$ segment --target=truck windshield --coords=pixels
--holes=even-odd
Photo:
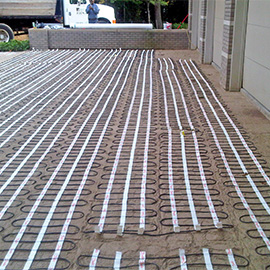
[[[70,4],[79,4],[77,3],[82,4],[86,4],[86,0],[70,0]]]

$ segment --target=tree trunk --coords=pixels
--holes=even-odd
[[[161,6],[160,1],[157,1],[155,4],[155,17],[156,27],[157,29],[161,29],[163,28],[161,15]]]
[[[148,23],[151,23],[150,12],[150,3],[151,2],[147,1],[147,9],[148,19]]]

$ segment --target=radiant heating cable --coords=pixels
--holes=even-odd
[[[230,117],[221,103],[218,99],[213,90],[205,79],[199,71],[193,62],[194,61],[190,61],[194,67],[209,89],[214,98],[222,110],[224,114],[229,121],[231,125],[232,125],[240,139],[244,147],[245,147],[253,161],[256,165],[261,174],[264,178],[265,180],[268,184],[270,187],[270,180],[268,176],[266,174],[264,170],[251,150],[243,137],[241,133]]]
[[[198,80],[195,76],[191,69],[186,60],[185,61],[185,62],[188,68],[196,81],[202,92],[204,96],[204,97],[212,111],[223,132],[224,133],[228,143],[232,150],[243,172],[255,193],[263,206],[269,215],[270,215],[270,208],[258,189],[256,185],[249,174],[248,171],[245,166],[234,145],[226,129],[222,123],[215,110],[213,106],[209,100],[203,88]]]
[[[90,160],[84,173],[83,178],[71,204],[70,208],[57,243],[56,248],[48,269],[54,269],[56,263],[61,251],[68,229],[70,223],[78,201],[82,191],[85,185],[97,154],[101,144],[109,123],[107,118],[106,124],[100,137],[98,141],[94,152],[92,155]],[[52,217],[51,213],[55,211],[55,205],[57,205],[78,163],[78,162],[82,155],[101,117],[105,111],[109,102],[113,95],[128,62],[127,60],[123,67],[116,83],[106,101],[102,109],[94,123],[92,129],[90,130],[86,140],[71,169],[61,189],[58,193],[53,205],[48,214],[42,227],[43,228],[40,232],[38,238],[43,239],[48,225]],[[120,67],[122,63],[125,59],[128,52],[128,50],[117,68],[115,72],[113,77],[112,77],[100,98],[96,104],[99,104],[99,102],[111,84]],[[36,251],[41,243],[36,241],[33,247],[29,256],[33,260]],[[31,262],[29,258],[25,266],[24,269],[29,269]],[[111,110],[110,117],[111,117],[113,113]],[[118,93],[118,98],[120,97]],[[92,109],[95,111],[95,108]]]
[[[150,66],[150,87],[149,91],[150,91],[149,99],[148,116],[147,127],[144,152],[143,170],[141,187],[140,202],[140,223],[139,227],[138,234],[143,234],[145,227],[146,206],[146,201],[145,203],[146,198],[145,195],[146,191],[147,177],[148,154],[151,123],[152,103],[152,74],[153,54],[153,49],[151,53]]]
[[[223,161],[228,174],[236,190],[237,194],[241,200],[242,203],[245,208],[248,212],[250,217],[259,233],[266,245],[269,251],[270,251],[270,242],[262,228],[255,215],[249,206],[232,172],[229,165],[225,155],[221,147],[218,139],[214,129],[200,100],[197,93],[195,88],[183,65],[181,60],[179,61],[184,72],[192,88],[198,103],[202,111],[207,123],[209,127],[216,145],[220,153],[221,157]]]
[[[128,68],[124,81],[115,101],[110,113],[107,119],[101,134],[98,140],[98,142],[95,148],[89,163],[84,173],[84,176],[82,180],[79,188],[74,198],[65,221],[60,235],[58,241],[57,247],[52,257],[52,259],[48,268],[48,270],[56,268],[55,267],[56,263],[61,251],[68,229],[78,201],[92,167],[98,153],[98,151],[102,142],[110,122],[113,115],[117,106],[121,95],[125,86],[137,53],[137,51],[135,51],[132,59]],[[112,91],[115,89],[119,82],[124,68],[123,69]]]
[[[18,90],[12,92],[4,97],[0,99],[1,104],[0,109],[6,105],[7,103],[11,103],[13,106],[21,100],[18,100],[14,103],[14,99],[21,95],[24,95],[23,99],[38,90],[34,87],[40,85],[44,80],[47,84],[49,82],[48,78],[55,73],[57,74],[51,79],[53,79],[58,76],[66,70],[62,68],[69,63],[66,61],[63,63],[61,63],[50,69],[51,64],[43,63],[39,65],[41,66],[34,66],[34,70],[39,72],[43,74],[39,74],[37,78],[32,80],[29,80],[32,76],[37,75],[29,70],[26,72],[31,72],[31,77],[27,76],[25,80],[22,80],[23,75],[17,76],[19,78],[14,80],[14,78],[12,78],[10,83],[7,85],[1,84],[1,90],[6,89],[5,91],[1,91],[1,94],[8,92],[12,89],[16,89],[17,85],[19,87]],[[78,55],[73,55],[69,56],[67,60],[73,58],[76,62],[76,58],[81,55],[83,57],[82,53],[78,54],[77,52]],[[29,82],[22,86],[22,83],[25,81]],[[20,93],[18,95],[13,98],[12,98],[16,93]],[[29,90],[34,88],[34,90],[30,92],[28,92]],[[6,88],[10,86],[13,88]],[[9,100],[8,101],[4,103],[5,100]],[[23,91],[21,90],[26,89]],[[17,84],[15,83],[18,82]]]
[[[209,251],[209,249],[205,248],[203,248],[203,254],[205,262],[206,269],[209,270],[213,270],[213,267]]]
[[[201,230],[200,225],[198,221],[195,207],[191,190],[189,178],[188,167],[187,163],[185,145],[184,132],[178,112],[178,108],[175,96],[174,90],[168,71],[168,67],[167,60],[163,59],[165,63],[166,67],[165,71],[169,82],[172,95],[173,99],[174,107],[175,114],[180,132],[181,146],[182,159],[185,183],[189,206],[192,218],[193,224],[195,230]]]
[[[51,103],[53,99],[58,97],[58,96],[64,92],[69,85],[72,85],[73,82],[81,76],[81,72],[89,65],[91,59],[87,59],[86,63],[82,62],[83,65],[79,67],[79,72],[75,72],[75,74],[78,73],[72,80],[70,76],[65,80],[64,82],[62,77],[61,80],[61,84],[56,87],[56,88],[52,91],[56,93],[53,98],[50,98],[46,103],[42,105],[42,102],[47,100],[46,99],[53,93],[50,93],[45,96],[40,100],[26,112],[24,113],[20,116],[14,121],[4,130],[0,133],[0,137],[5,133],[11,129],[14,125],[30,113],[31,113],[31,116],[28,116],[27,120],[18,127],[16,131],[15,131],[6,139],[0,144],[1,148],[15,133],[16,132],[37,115],[49,104]],[[16,113],[12,115],[12,116],[8,118],[0,124],[0,127],[7,123],[9,121],[16,116],[27,107],[30,105],[28,104],[16,111]],[[58,89],[66,83],[67,82],[69,82],[67,86],[63,87],[62,90],[58,91],[56,90]],[[54,85],[60,82],[58,80],[57,82],[51,85],[47,90],[54,87]],[[40,105],[40,108],[35,112],[30,112],[33,110]],[[1,174],[2,170],[1,168],[0,172]],[[68,72],[68,74],[70,73],[72,72]],[[34,97],[34,99],[32,101],[36,99]]]
[[[66,70],[70,68],[69,64],[68,63],[64,63],[64,64],[60,66],[58,65],[50,70],[42,76],[36,79],[21,87],[18,91],[22,91],[21,90],[26,88],[25,92],[28,92],[28,93],[24,95],[19,99],[15,101],[13,100],[17,98],[17,96],[16,96],[12,98],[8,98],[8,101],[4,102],[1,102],[0,108],[1,112],[5,112],[29,96],[37,91],[37,87],[38,85],[38,89],[42,89],[42,86],[46,86],[49,82],[58,77],[59,77],[59,75],[63,73],[64,74],[62,78],[58,80],[49,87],[45,87],[45,90],[40,93],[27,104],[21,108],[13,115],[9,117],[9,118],[2,122],[0,126],[3,126],[9,119],[14,117],[14,115],[17,115],[24,107],[29,106],[29,103],[32,103],[36,105],[33,101],[38,101],[39,104],[42,100],[45,100],[44,95],[47,97],[51,95],[51,93],[47,94],[48,90],[50,89],[60,81],[62,82],[65,77],[71,79],[71,75],[72,76],[79,72],[77,71],[72,73],[71,71],[65,72]],[[85,62],[89,63],[89,59],[86,58],[86,59],[82,61],[80,65],[81,65]],[[11,104],[6,107],[4,106],[9,103]],[[84,69],[80,67],[80,71]],[[32,83],[36,81],[38,81],[34,84]],[[40,85],[41,82],[45,82],[44,83]],[[86,66],[87,65],[82,66],[85,68]],[[28,91],[31,90],[32,88],[33,90],[29,92]],[[42,97],[42,99],[40,100],[38,99]],[[51,78],[51,74],[53,75]],[[55,93],[55,89],[53,89],[54,91]],[[14,87],[13,85],[10,86]],[[10,87],[9,89],[6,90],[10,90]],[[18,121],[17,118],[16,121]],[[30,83],[30,88],[29,86]]]
[[[40,140],[31,151],[24,159],[21,163],[7,180],[6,180],[4,185],[0,189],[0,195],[4,190],[10,183],[12,181],[19,171],[35,151],[42,143],[46,139],[49,134],[58,123],[68,112],[84,93],[90,85],[94,80],[94,78],[85,88],[85,90],[81,92],[62,114],[53,124],[47,131]],[[20,186],[20,187],[12,197],[10,201],[15,199],[18,194],[23,187],[33,174],[38,167],[38,166],[42,161],[53,146],[56,141],[64,130],[64,129],[79,110],[87,99],[93,92],[97,86],[97,84],[88,94],[86,98],[84,98],[83,102],[78,106],[76,110],[72,115],[67,121],[58,133],[54,138],[50,145],[36,163]],[[85,83],[82,83],[72,94],[72,95],[63,102],[54,113],[50,115],[50,117],[43,122],[27,140],[20,148],[12,157],[3,167],[1,171],[9,165],[23,150],[28,144],[38,133],[41,129],[43,127],[49,122],[64,105],[68,103],[72,96],[74,96],[80,88]],[[3,214],[3,210],[2,209],[0,218],[1,219]],[[111,66],[114,61],[112,61]],[[89,77],[93,74],[91,73]],[[104,75],[105,76],[106,72]]]
[[[41,201],[45,195],[53,181],[72,149],[79,137],[79,136],[87,123],[94,112],[98,104],[102,98],[106,91],[104,91],[102,95],[99,97],[99,101],[97,101],[94,107],[80,128],[68,149],[64,155],[62,159],[55,170],[40,194],[37,199],[24,222],[21,228],[11,246],[2,263],[0,267],[1,270],[5,268],[9,262],[19,243],[25,231],[33,216]],[[80,156],[78,155],[76,160],[73,165],[71,170],[68,175],[51,208],[48,214],[44,224],[41,229],[38,237],[31,251],[29,259],[26,264],[24,269],[28,269],[32,262],[37,251],[37,247],[41,244],[41,240],[46,231],[49,222],[56,208],[58,202],[61,198],[61,196],[75,168],[77,163],[79,162]],[[85,148],[90,139],[91,136],[94,130],[93,130],[89,134],[84,144],[83,148]],[[114,74],[114,77],[125,58],[128,52],[127,51],[123,59]],[[82,155],[83,151],[82,148],[80,154]],[[102,117],[100,113],[99,118]],[[102,109],[105,110],[106,106]]]
[[[204,171],[200,153],[199,146],[196,134],[196,132],[192,123],[190,116],[185,99],[183,92],[178,79],[176,75],[174,70],[174,66],[170,58],[169,60],[170,62],[172,67],[172,71],[173,75],[178,87],[182,100],[183,105],[185,110],[186,117],[187,117],[190,129],[191,129],[194,143],[197,161],[200,173],[200,175],[205,195],[208,205],[212,218],[214,224],[216,228],[222,228],[222,224],[219,220],[216,213],[214,205],[212,201],[207,183],[206,178]],[[177,111],[178,111],[177,104],[175,99],[175,95],[173,95],[175,107],[175,112],[178,116]],[[169,74],[167,73],[168,79],[171,81]],[[170,82],[171,87],[172,87],[172,83]],[[173,91],[173,88],[170,89]],[[164,61],[166,62],[165,58]]]
[[[120,217],[120,222],[118,228],[117,233],[121,235],[123,234],[126,221],[127,206],[128,196],[129,191],[133,165],[134,161],[136,147],[138,138],[140,125],[142,116],[142,112],[145,95],[145,90],[146,70],[148,62],[148,57],[149,51],[147,51],[145,58],[145,63],[144,67],[143,76],[142,90],[139,108],[137,115],[137,120],[135,129],[134,134],[132,146],[130,153],[130,155],[127,173],[125,182],[125,186],[123,195],[121,212]]]
[[[4,207],[0,212],[0,220],[3,216],[8,209],[19,194],[28,181],[34,173],[42,161],[46,156],[52,148],[64,130],[73,118],[76,115],[95,89],[97,84],[87,95],[77,108],[73,113],[67,120],[51,142],[49,146],[42,155],[37,161],[26,177],[9,200]],[[80,93],[66,109],[62,114],[60,118],[57,119],[40,140],[34,149],[41,144],[41,143],[50,133],[56,125],[68,112],[85,92],[92,83],[95,78],[85,87],[85,90]],[[6,180],[5,186],[2,186],[0,190],[3,190],[7,185],[7,184],[11,182],[15,176],[15,171],[10,178]],[[58,110],[57,110],[45,121],[43,122],[42,126],[48,122],[54,115]],[[71,96],[67,99],[60,105],[58,109],[61,109],[64,104],[68,102]],[[80,84],[73,93],[73,96],[80,88],[84,83]],[[110,67],[114,61],[108,66]],[[95,70],[97,70],[99,66],[97,66]],[[104,76],[107,75],[105,71]],[[107,63],[110,61],[108,59]],[[100,72],[103,70],[101,68]],[[91,73],[89,77],[93,74]],[[31,151],[29,155],[33,152]],[[113,54],[110,58],[114,55]]]
[[[172,220],[173,227],[175,232],[180,232],[180,227],[178,222],[177,211],[175,200],[174,191],[173,171],[172,158],[172,133],[169,120],[166,93],[164,80],[162,74],[162,63],[160,59],[158,59],[160,65],[160,69],[159,71],[162,84],[163,93],[164,99],[165,113],[165,117],[166,125],[168,133],[168,170],[169,190],[170,202],[171,206]]]
[[[104,200],[101,214],[99,222],[95,229],[96,234],[97,233],[101,233],[103,230],[107,214],[109,201],[112,188],[115,178],[116,171],[119,163],[120,157],[124,143],[127,131],[129,124],[132,111],[134,105],[135,99],[137,92],[137,87],[139,79],[139,74],[141,67],[143,59],[144,54],[144,50],[141,55],[140,63],[139,63],[135,85],[133,95],[128,113],[125,124],[119,144],[117,151],[112,169],[107,187]]]
[[[187,262],[186,258],[185,251],[184,249],[179,249],[179,253],[180,263],[181,270],[188,270],[187,266]]]
[[[95,249],[94,249],[91,259],[89,266],[89,270],[95,270],[96,268],[96,266],[98,258],[100,251],[101,250]]]

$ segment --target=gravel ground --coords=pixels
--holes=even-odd
[[[270,225],[266,206],[269,202],[269,185],[260,172],[262,168],[270,177],[270,123],[242,93],[229,93],[220,88],[218,72],[211,65],[200,65],[197,51],[155,51],[153,56],[139,51],[136,57],[125,58],[125,52],[118,53],[73,51],[51,52],[0,53],[0,72],[10,75],[0,81],[3,85],[1,100],[1,156],[0,178],[2,198],[1,209],[13,198],[10,208],[1,214],[0,227],[0,261],[2,269],[21,269],[93,269],[96,261],[98,269],[125,269],[211,269],[210,260],[214,269],[236,269],[235,262],[240,269],[270,269],[269,251],[266,246],[269,237]],[[195,66],[188,62],[195,78],[185,63],[181,66],[179,59],[193,59]],[[265,243],[255,228],[265,232]],[[217,100],[200,75],[199,71],[209,84]],[[258,225],[252,218],[252,212],[257,217]],[[254,180],[257,193],[249,181]],[[196,79],[201,83],[203,92],[198,85]],[[255,158],[261,165],[255,166]],[[229,178],[228,167],[233,174]],[[260,200],[255,196],[262,193]],[[225,130],[231,143],[226,139]],[[223,109],[228,113],[229,121]],[[20,186],[27,179],[24,187]]]

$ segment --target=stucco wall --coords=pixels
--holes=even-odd
[[[216,0],[215,3],[215,14],[214,25],[213,52],[213,61],[220,69],[221,65],[221,56],[223,37],[223,26],[224,18],[225,4],[225,0]]]
[[[270,37],[270,19],[269,15],[270,5],[270,1],[254,0],[249,0],[248,22],[247,27],[246,41],[246,45],[244,63],[243,88],[256,99],[264,106],[270,110],[270,55],[269,51]]]

